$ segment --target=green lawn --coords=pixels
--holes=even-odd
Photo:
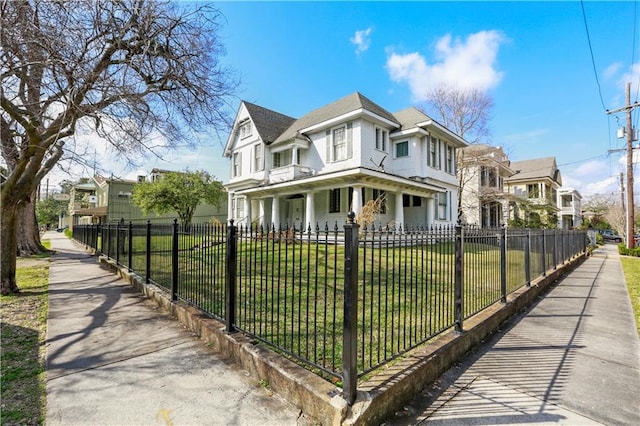
[[[620,256],[627,286],[633,309],[636,323],[636,327],[640,336],[640,258],[628,256]]]
[[[19,259],[16,277],[20,293],[8,296],[0,296],[0,316],[2,320],[1,375],[1,425],[29,425],[44,424],[46,401],[45,367],[44,363],[47,313],[48,303],[49,260],[40,256],[27,259]],[[47,241],[43,241],[46,248],[50,247]]]

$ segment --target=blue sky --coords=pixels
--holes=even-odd
[[[295,118],[357,90],[391,112],[421,103],[428,88],[440,82],[485,90],[494,98],[490,144],[502,146],[513,161],[555,156],[561,171],[564,185],[576,188],[586,196],[596,193],[619,192],[619,173],[626,170],[624,152],[607,153],[625,147],[625,140],[616,138],[616,130],[626,122],[623,114],[607,115],[604,109],[615,109],[624,105],[625,82],[632,82],[632,102],[638,101],[640,76],[640,21],[640,6],[635,2],[485,2],[234,2],[217,3],[225,18],[220,34],[227,52],[222,61],[238,73],[243,83],[234,108],[244,99]],[[140,170],[114,171],[116,175],[131,177],[155,167],[174,169],[205,169],[224,181],[228,180],[228,162],[221,154],[226,138],[212,134],[206,144],[195,151],[184,151],[164,156],[167,161],[156,160],[143,164]],[[640,176],[636,176],[636,194],[640,193]],[[634,125],[638,125],[639,107],[634,114]],[[587,38],[587,27],[590,36],[594,63]]]

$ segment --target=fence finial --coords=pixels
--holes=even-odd
[[[349,211],[347,217],[348,215],[348,222],[349,224],[353,224],[355,219],[355,212],[351,211]]]

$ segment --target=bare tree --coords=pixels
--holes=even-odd
[[[475,144],[481,142],[487,142],[490,136],[489,123],[493,106],[493,98],[488,94],[477,89],[471,89],[463,90],[444,85],[440,85],[427,92],[426,100],[424,104],[417,107],[438,121],[447,128],[466,140],[469,144]],[[465,185],[476,179],[475,169],[467,166],[475,162],[462,150],[457,150],[457,166],[456,170],[458,181],[458,220],[461,221],[463,216],[463,192]]]
[[[224,49],[216,37],[221,15],[219,11],[208,5],[173,3],[144,0],[80,0],[58,1],[34,0],[0,0],[1,32],[0,74],[2,82],[0,148],[9,173],[1,185],[2,222],[1,227],[1,291],[5,294],[18,291],[15,274],[18,222],[30,223],[29,203],[39,183],[65,153],[65,141],[70,141],[82,126],[91,127],[126,161],[129,155],[148,152],[159,137],[167,147],[192,144],[194,132],[226,129],[229,124],[227,102],[238,84],[233,74],[219,63]]]
[[[438,121],[447,128],[463,138],[471,144],[488,141],[490,134],[489,123],[493,106],[493,98],[488,94],[477,89],[471,89],[463,90],[444,85],[440,85],[427,93],[425,104],[418,107],[427,113],[435,114]]]

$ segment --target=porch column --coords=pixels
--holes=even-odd
[[[435,199],[433,196],[426,199],[427,203],[427,216],[428,220],[427,224],[430,225],[434,224],[436,219],[435,212]]]
[[[509,202],[506,200],[502,200],[500,203],[501,207],[502,219],[502,223],[506,226],[508,225],[509,219]]]
[[[252,218],[252,201],[249,197],[245,197],[245,207],[246,211],[245,212],[246,222],[246,226],[249,227],[251,226]]]
[[[314,202],[315,192],[309,191],[306,195],[306,205],[305,209],[306,223],[304,224],[304,228],[305,232],[307,228],[310,225],[312,232],[315,231],[316,224],[315,221],[315,211]]]
[[[274,196],[272,200],[272,227],[273,225],[276,229],[278,228],[280,223],[279,210],[279,197],[275,196]]]
[[[347,206],[356,214],[356,218],[358,215],[362,210],[362,200],[361,196],[362,192],[362,187],[360,186],[353,186],[352,201],[352,206]]]
[[[293,147],[292,150],[292,165],[297,165],[298,163],[298,149],[295,147]]]
[[[264,198],[262,198],[258,200],[258,204],[259,224],[257,225],[264,227],[265,225],[265,202]]]
[[[395,193],[395,224],[398,229],[401,225],[404,229],[404,214],[403,199],[403,195],[401,192]]]
[[[233,192],[229,192],[228,195],[228,203],[227,220],[234,219],[234,213],[233,208],[235,201],[235,193]]]

